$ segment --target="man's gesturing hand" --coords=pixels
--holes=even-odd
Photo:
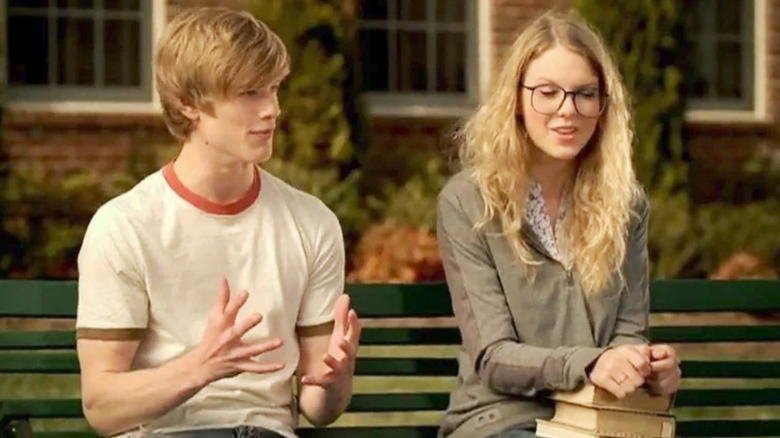
[[[236,323],[237,313],[246,302],[249,294],[244,290],[231,296],[227,279],[223,278],[217,296],[217,300],[211,310],[207,327],[200,343],[193,352],[193,356],[196,361],[196,365],[203,373],[198,373],[201,377],[203,386],[220,379],[234,376],[242,372],[263,373],[270,373],[281,369],[284,365],[280,363],[264,363],[253,360],[254,357],[281,347],[282,341],[278,338],[272,338],[260,343],[249,344],[242,342],[241,338],[250,330],[262,321],[262,314],[255,313]]]
[[[337,385],[347,380],[351,380],[353,375],[361,328],[356,312],[350,308],[350,297],[344,293],[336,303],[334,313],[334,328],[330,338],[327,353],[322,357],[327,368],[325,372],[319,375],[306,375],[301,378],[302,385],[316,385],[326,388],[336,383]]]

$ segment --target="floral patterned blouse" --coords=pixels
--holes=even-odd
[[[526,205],[524,216],[525,221],[531,226],[534,232],[539,238],[545,249],[551,257],[566,267],[571,267],[571,259],[570,255],[566,249],[565,235],[563,231],[563,224],[566,216],[569,197],[564,195],[558,209],[555,230],[551,224],[540,183],[534,183],[530,189]]]

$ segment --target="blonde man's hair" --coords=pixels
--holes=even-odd
[[[530,63],[544,52],[558,45],[573,51],[587,59],[599,78],[600,91],[608,94],[607,108],[601,116],[595,133],[578,158],[578,169],[571,191],[572,206],[566,219],[568,244],[573,260],[573,267],[586,294],[600,293],[613,281],[613,272],[624,282],[621,268],[626,254],[628,227],[634,203],[643,195],[632,166],[631,155],[633,134],[628,95],[615,64],[598,34],[584,19],[572,12],[548,12],[525,29],[508,51],[494,90],[489,98],[461,127],[456,134],[461,164],[478,186],[485,204],[484,217],[477,225],[479,229],[492,219],[500,220],[504,237],[525,269],[527,277],[533,280],[537,260],[521,235],[526,201],[531,184],[529,173],[530,153],[534,146],[517,114],[522,103],[518,101],[518,90]]]
[[[187,140],[193,128],[192,122],[181,114],[180,107],[184,105],[205,109],[214,98],[228,98],[243,91],[263,87],[283,79],[289,73],[289,59],[282,40],[263,23],[247,12],[217,7],[187,8],[171,20],[160,39],[156,55],[155,68],[156,87],[160,97],[165,122],[172,135],[182,141]]]

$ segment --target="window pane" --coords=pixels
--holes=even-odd
[[[702,98],[707,96],[709,91],[708,83],[709,83],[705,75],[705,70],[702,68],[704,64],[701,48],[701,45],[696,42],[692,42],[690,46],[692,57],[691,61],[689,64],[691,78],[691,83],[690,96],[696,98]]]
[[[57,0],[57,6],[60,8],[86,9],[90,9],[94,8],[94,0]]]
[[[11,16],[8,22],[8,79],[10,84],[29,85],[43,85],[48,84],[47,75],[48,66],[47,57],[48,50],[47,33],[48,20],[44,17],[33,17]]]
[[[61,18],[58,21],[58,84],[77,85],[92,85],[94,81],[94,67],[93,63],[94,39],[93,21],[89,19]]]
[[[440,33],[437,37],[437,77],[436,90],[442,92],[465,92],[466,89],[465,70],[466,39],[464,33]]]
[[[362,88],[367,91],[388,91],[389,87],[389,64],[388,41],[388,33],[384,30],[361,30],[359,33],[360,47],[360,54],[362,69]]]
[[[388,8],[387,1],[367,0],[361,0],[359,3],[358,17],[361,19],[372,20],[386,20],[388,17]]]
[[[398,0],[398,20],[417,21],[425,21],[426,17],[426,0]]]
[[[108,85],[140,86],[140,25],[137,21],[119,20],[106,20],[104,34],[105,38],[104,49],[105,70],[104,83]]]
[[[437,6],[437,21],[450,23],[451,22],[461,23],[465,22],[466,14],[466,0],[436,0]]]
[[[720,35],[728,35],[739,36],[741,29],[741,16],[744,9],[741,4],[744,0],[737,1],[731,0],[717,0],[717,8],[715,12],[716,22],[716,32]]]
[[[426,36],[426,32],[414,32],[398,31],[397,58],[397,82],[399,91],[425,91],[427,87],[426,75],[427,71],[426,67],[427,63]],[[434,66],[428,66],[429,69]]]
[[[121,10],[140,11],[140,0],[104,0],[104,9],[109,10]]]
[[[717,52],[719,56],[717,80],[717,93],[718,97],[733,98],[742,98],[744,95],[742,88],[742,48],[739,43],[729,42],[718,43]]]

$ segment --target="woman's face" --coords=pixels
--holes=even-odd
[[[599,80],[587,59],[576,53],[557,44],[539,56],[530,63],[526,71],[523,83],[518,86],[518,101],[522,105],[517,111],[522,114],[525,128],[532,142],[536,146],[532,153],[532,160],[569,162],[575,159],[585,146],[595,131],[603,105],[603,90],[599,90]]]

